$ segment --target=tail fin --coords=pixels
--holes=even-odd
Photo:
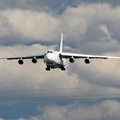
[[[63,50],[63,34],[62,32],[61,37],[60,48],[59,52],[61,53]]]

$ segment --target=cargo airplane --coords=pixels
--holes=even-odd
[[[3,58],[1,59],[14,60],[18,60],[18,62],[21,66],[22,65],[24,64],[24,60],[27,59],[31,59],[32,63],[35,63],[33,64],[37,63],[38,58],[39,59],[43,59],[44,62],[46,66],[46,70],[49,71],[52,69],[58,68],[62,70],[63,71],[65,71],[66,59],[70,59],[69,60],[70,63],[74,63],[76,59],[82,58],[86,64],[90,64],[90,60],[93,59],[106,59],[113,58],[118,59],[116,58],[120,59],[120,57],[112,56],[105,56],[95,55],[79,54],[75,53],[63,52],[63,34],[61,34],[61,38],[60,47],[59,51],[49,50],[47,52],[36,55],[25,56],[13,57],[9,57]]]

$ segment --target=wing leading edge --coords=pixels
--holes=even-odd
[[[107,59],[111,58],[116,59],[120,59],[120,57],[112,56],[106,56],[94,55],[80,54],[72,53],[62,52],[61,55],[65,58],[69,58],[74,57],[75,59],[79,58],[83,58],[96,59]]]
[[[33,59],[31,58],[43,59],[45,55],[45,53],[37,55],[24,56],[22,56],[10,57],[0,58],[1,59],[13,60],[22,59]]]
[[[83,58],[96,59],[111,59],[109,58],[114,59],[120,59],[120,57],[112,56],[107,56],[93,55],[81,54],[71,53],[65,52],[63,52],[61,53],[62,57],[63,57],[67,59],[68,57],[68,59],[72,57],[76,58],[74,59]],[[4,58],[0,58],[1,59],[13,60],[17,59],[15,60],[20,59],[33,59],[31,58],[43,59],[46,53],[44,53],[42,54],[37,55],[23,56],[9,57]]]

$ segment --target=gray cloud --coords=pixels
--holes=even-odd
[[[118,0],[115,1],[109,0],[110,1],[106,0],[100,0],[102,1],[96,0],[60,0],[62,1],[50,0],[52,1],[47,0],[43,1],[45,0],[19,0],[21,1],[17,0],[8,0],[10,1],[5,0],[1,0],[0,3],[0,9],[13,9],[17,8],[22,9],[28,9],[35,10],[40,11],[38,10],[42,11],[40,10],[45,11],[52,10],[58,13],[61,13],[62,12],[69,6],[75,7],[79,5],[84,3],[85,4],[89,4],[104,3],[102,4],[107,3],[113,5],[119,5],[120,3],[120,1]]]
[[[116,38],[113,39],[113,34],[116,34],[116,32],[112,30],[111,24],[107,24],[112,21],[119,29],[119,24],[117,21],[119,20],[119,16],[116,12],[120,9],[119,7],[114,9],[113,10],[109,4],[102,5],[101,4],[97,4],[93,5],[81,5],[76,8],[69,7],[65,10],[63,14],[57,15],[52,13],[50,14],[46,12],[39,12],[27,10],[22,10],[18,9],[1,11],[0,16],[1,14],[1,38],[6,38],[3,36],[10,37],[15,37],[20,39],[20,43],[24,42],[28,43],[32,41],[47,41],[59,41],[56,39],[60,38],[60,33],[62,30],[65,35],[65,40],[67,40],[69,44],[74,44],[79,48],[74,48],[74,51],[80,52],[85,51],[91,49],[91,53],[98,53],[98,50],[101,50],[100,54],[101,53],[114,55],[119,52],[120,45],[118,39]],[[81,60],[79,61],[73,66],[68,67],[68,70],[62,74],[60,70],[56,76],[54,73],[54,71],[46,76],[46,71],[39,68],[46,68],[41,61],[40,63],[40,67],[31,65],[29,61],[25,61],[25,66],[18,66],[17,61],[8,62],[4,61],[0,62],[4,64],[2,64],[1,69],[2,73],[1,78],[1,90],[4,89],[9,90],[10,88],[21,88],[26,89],[26,88],[35,90],[40,88],[44,86],[44,88],[48,88],[48,82],[51,88],[57,86],[64,87],[68,86],[69,87],[81,87],[88,86],[88,88],[92,86],[94,87],[99,86],[107,86],[106,94],[109,94],[114,87],[114,92],[119,92],[119,89],[116,89],[116,87],[119,87],[119,71],[120,71],[119,67],[115,67],[119,65],[119,61],[99,61],[95,61],[88,66],[85,66]],[[26,46],[21,47],[17,46],[1,46],[1,57],[6,56],[16,56],[21,55],[21,50],[23,55],[25,55],[43,51],[43,52],[49,49],[52,49],[56,46],[44,46],[40,45],[40,46],[36,44],[37,48],[33,48],[34,45],[28,47]],[[87,95],[94,92],[92,91],[86,92],[82,90],[81,95],[85,94]],[[76,96],[79,92],[73,91],[66,95],[76,94]],[[101,90],[95,90],[96,94],[100,92],[103,93],[105,92]],[[62,75],[64,76],[64,80],[58,79]],[[60,93],[60,95],[64,95],[65,91]],[[6,72],[10,77],[5,77]],[[7,85],[7,81],[11,81],[9,85]],[[39,74],[39,71],[42,75],[42,78]],[[102,14],[103,8],[105,13]],[[114,20],[112,18],[114,14]],[[31,81],[28,85],[28,81]],[[15,86],[13,87],[13,81]],[[97,12],[94,11],[95,8]],[[113,71],[118,71],[114,73]],[[8,42],[8,40],[4,39]],[[26,84],[22,84],[26,82]]]
[[[37,42],[40,43],[54,43],[58,42],[60,38],[60,34],[63,32],[64,33],[65,41],[66,45],[70,45],[73,47],[77,47],[79,52],[95,54],[101,54],[105,52],[119,51],[120,46],[119,43],[119,27],[120,29],[119,20],[120,19],[118,13],[120,8],[118,7],[113,9],[110,4],[91,4],[86,5],[82,4],[83,5],[79,5],[75,8],[76,7],[68,7],[61,15],[57,14],[52,11],[51,13],[46,11],[32,11],[32,9],[17,9],[19,8],[2,11],[0,13],[0,43],[3,44],[7,45],[23,43],[28,44]],[[24,1],[19,1],[18,4],[23,4],[27,2],[29,1]],[[47,5],[47,0],[46,2],[42,2]],[[106,35],[105,29],[107,30],[107,34]],[[29,3],[34,2],[30,0]]]
[[[118,0],[115,1],[111,0],[107,1],[109,0],[69,0],[69,5],[73,7],[76,7],[81,4],[106,4],[106,3],[111,5],[112,7],[116,7],[120,5],[120,1]]]
[[[28,93],[27,96],[25,92],[21,94],[17,94],[17,97],[21,97],[26,96],[30,97],[34,93],[34,97],[43,95],[45,96],[49,95],[54,97],[58,95],[59,96],[69,96],[73,97],[79,95],[77,96],[83,97],[91,94],[91,98],[95,95],[103,94],[102,98],[104,98],[104,94],[107,94],[108,96],[105,97],[109,98],[109,95],[109,94],[113,94],[110,97],[112,97],[117,93],[116,97],[119,97],[119,83],[120,85],[119,79],[120,77],[119,72],[120,70],[118,64],[119,66],[119,60],[96,61],[94,61],[88,66],[83,63],[83,60],[77,60],[75,64],[71,65],[72,64],[68,63],[69,65],[66,72],[62,72],[59,70],[57,70],[57,75],[53,69],[50,73],[46,73],[45,68],[45,64],[44,66],[43,61],[40,61],[35,65],[32,64],[31,60],[24,60],[25,64],[23,66],[19,66],[17,62],[18,61],[11,61],[1,60],[0,71],[1,71],[0,82],[0,89],[1,91],[26,90],[32,90],[34,91],[29,91],[29,95]],[[49,46],[49,47],[36,44],[37,45],[27,46],[22,46],[4,47],[0,46],[0,54],[2,57],[9,56],[21,56],[21,52],[22,54],[23,55],[34,54],[39,53],[39,51],[43,52],[49,49],[52,49],[56,46]],[[49,91],[45,92],[45,90],[43,91],[40,89],[53,89],[51,88],[59,89],[56,91]],[[14,91],[11,96],[8,91],[8,94],[3,95],[3,97],[16,96],[16,95]],[[84,87],[88,90],[82,89],[73,89],[76,88],[82,88],[80,87],[84,88]],[[33,90],[39,90],[39,92],[33,93],[36,92]],[[97,90],[97,86],[102,87],[98,89]],[[118,71],[116,72],[112,73],[114,72],[112,71]],[[69,89],[64,89],[64,88],[68,88]],[[63,77],[61,80],[61,76]]]
[[[60,39],[60,35],[63,31],[65,42],[65,48],[72,51],[80,53],[80,52],[87,53],[95,54],[114,55],[119,56],[120,50],[120,45],[119,40],[120,36],[119,32],[120,26],[120,14],[119,16],[120,7],[111,7],[112,1],[108,4],[103,4],[99,3],[93,4],[95,1],[88,2],[87,0],[83,3],[92,3],[90,4],[81,4],[83,2],[75,0],[76,1],[58,1],[54,0],[51,2],[47,1],[29,0],[14,0],[4,1],[0,0],[0,45],[0,57],[25,55],[43,52],[47,50],[56,48],[56,45],[46,45],[46,42],[51,43],[59,43]],[[33,91],[18,93],[13,92],[2,93],[1,97],[23,97],[54,96],[70,96],[74,97],[73,95],[82,97],[89,96],[92,100],[94,96],[102,98],[115,98],[119,97],[120,87],[119,75],[120,71],[119,65],[120,65],[119,60],[108,60],[104,61],[100,60],[93,60],[89,66],[85,65],[84,61],[81,59],[76,61],[76,63],[72,65],[68,63],[66,72],[62,72],[59,70],[54,70],[49,73],[45,72],[45,67],[42,61],[40,61],[35,65],[31,64],[31,60],[26,60],[23,66],[18,65],[17,61],[7,61],[1,60],[0,63],[0,91],[34,90]],[[101,120],[110,119],[119,119],[120,117],[118,112],[120,108],[119,101],[103,101],[103,102],[86,107],[86,105],[82,104],[78,104],[76,105],[72,104],[68,106],[48,106],[42,110],[43,114],[39,116],[36,116],[30,119],[35,119],[35,120],[44,118],[45,120],[49,119],[56,120],[62,119],[69,120],[84,118],[84,119],[88,119],[88,118]],[[47,92],[39,90],[44,89],[53,89],[51,88],[60,89],[60,90],[47,91]],[[29,46],[21,45],[15,45],[19,43],[22,44],[26,43]],[[34,43],[44,43],[44,45],[38,44],[31,44]],[[2,46],[3,44],[7,44],[7,46]],[[57,14],[62,10],[61,14]],[[13,47],[9,45],[14,44]],[[95,116],[92,115],[96,112]],[[84,112],[84,116],[81,114]],[[115,0],[115,5],[117,2]],[[104,111],[106,111],[103,116]]]
[[[110,120],[112,119],[119,120],[120,117],[119,112],[120,108],[119,105],[120,107],[120,102],[115,100],[106,100],[99,103],[96,103],[92,105],[84,105],[78,102],[70,104],[65,106],[53,105],[48,106],[41,109],[42,108],[39,108],[40,112],[44,114],[37,115],[39,116],[30,117],[29,120],[56,120],[56,119],[59,120],[80,120],[78,119],[85,120],[104,120],[108,119]],[[23,118],[19,119],[20,120],[27,120],[29,119],[21,119]]]
[[[65,8],[69,5],[69,1],[64,0],[60,1],[52,0],[51,1],[47,0],[46,1],[42,0],[8,0],[10,1],[5,0],[1,0],[0,3],[0,8],[1,10],[10,9],[14,9],[19,8],[17,9],[22,9],[26,10],[26,9],[38,11],[47,11],[52,10],[57,13],[60,13],[65,10]]]

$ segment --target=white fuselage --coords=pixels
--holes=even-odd
[[[49,66],[51,67],[49,68],[61,68],[61,66],[65,66],[66,64],[66,59],[64,58],[60,58],[60,52],[56,51],[49,50],[48,53],[47,51],[44,57],[44,63]]]

